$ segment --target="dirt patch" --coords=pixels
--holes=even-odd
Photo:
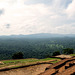
[[[0,75],[37,75],[45,71],[46,67],[50,66],[50,64],[39,64],[41,65],[37,65],[28,67],[15,69],[10,69],[12,70],[0,72]]]
[[[59,55],[54,57],[63,58],[72,58],[74,56],[66,55]]]

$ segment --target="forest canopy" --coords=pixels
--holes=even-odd
[[[60,51],[60,54],[63,53],[63,49],[68,48],[73,48],[75,53],[75,38],[68,38],[64,37],[62,38],[56,37],[58,38],[0,38],[0,60],[11,59],[12,59],[12,55],[17,52],[23,52],[24,58],[46,58],[48,56],[52,56],[53,52],[58,51]]]

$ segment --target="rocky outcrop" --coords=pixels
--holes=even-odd
[[[0,71],[0,75],[37,75],[43,72],[44,72],[46,67],[50,66],[50,64],[37,64],[39,65],[35,65],[21,68],[12,69],[8,69],[8,70],[6,69],[3,71],[4,70]]]
[[[44,72],[38,75],[75,75],[75,57],[73,58],[65,59],[59,62],[47,67],[45,71],[46,72]]]
[[[0,65],[4,65],[4,63],[0,61]]]

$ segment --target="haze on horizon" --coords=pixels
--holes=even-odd
[[[30,34],[43,33],[47,33],[62,34],[75,34],[75,0],[0,0],[0,35],[17,35],[21,34],[25,35]]]

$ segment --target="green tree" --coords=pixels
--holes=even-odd
[[[65,48],[64,50],[63,48],[63,53],[66,54],[73,54],[74,53],[74,49],[70,48]]]
[[[59,51],[55,51],[54,53],[53,51],[53,56],[60,55],[60,52]]]
[[[23,53],[21,52],[16,52],[18,53],[14,53],[12,57],[12,59],[23,59]]]

